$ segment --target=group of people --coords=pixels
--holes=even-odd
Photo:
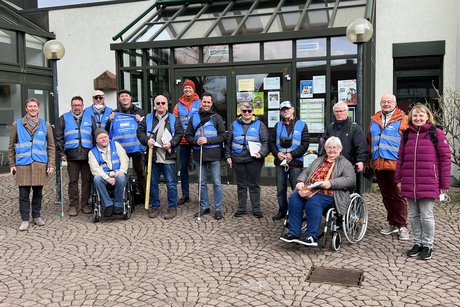
[[[150,191],[148,196],[148,217],[155,218],[161,214],[159,184],[162,173],[166,184],[168,208],[163,217],[170,220],[177,215],[177,206],[190,201],[188,173],[191,159],[199,172],[200,206],[196,216],[211,214],[207,183],[207,169],[213,180],[214,219],[222,219],[221,157],[236,174],[238,206],[234,216],[241,217],[247,213],[248,193],[253,215],[257,218],[262,218],[260,191],[261,172],[265,157],[271,152],[275,159],[278,211],[271,219],[276,220],[284,219],[289,211],[289,232],[280,239],[316,247],[323,208],[335,204],[339,213],[343,215],[350,200],[350,192],[356,187],[356,176],[369,167],[373,167],[387,213],[388,226],[380,231],[384,235],[398,233],[400,240],[409,240],[406,198],[410,208],[409,219],[412,226],[414,245],[407,255],[429,259],[433,248],[434,230],[433,206],[440,193],[447,193],[450,183],[450,151],[444,133],[435,127],[433,116],[427,107],[416,103],[408,117],[398,108],[394,94],[385,94],[380,101],[381,110],[372,116],[367,141],[361,127],[348,118],[348,107],[346,103],[338,103],[333,106],[335,121],[327,126],[319,142],[318,157],[305,169],[302,161],[309,147],[310,138],[307,124],[294,116],[294,108],[288,100],[280,104],[281,119],[270,133],[264,123],[253,114],[253,105],[247,102],[239,103],[239,115],[226,130],[224,120],[213,108],[213,95],[207,91],[198,97],[193,80],[183,82],[183,94],[170,114],[168,100],[163,94],[154,98],[154,111],[148,114],[133,104],[130,90],[121,90],[118,94],[120,108],[113,110],[105,104],[105,94],[99,90],[94,91],[92,105],[84,109],[83,98],[77,95],[71,99],[71,110],[61,116],[54,135],[51,126],[39,117],[39,101],[30,97],[25,104],[26,115],[13,123],[9,147],[10,173],[17,176],[21,220],[20,230],[28,230],[31,206],[33,222],[40,226],[46,224],[40,215],[42,188],[47,182],[47,176],[55,170],[55,151],[59,160],[66,161],[69,178],[69,216],[76,216],[80,210],[84,213],[92,213],[89,196],[91,192],[91,180],[100,197],[105,216],[123,213],[123,191],[127,183],[128,164],[131,157],[141,193],[145,194],[144,156],[147,149],[152,151]],[[179,154],[182,197],[178,199],[175,160]],[[301,233],[304,211],[308,220],[304,237]],[[114,189],[114,199],[110,199],[107,189],[112,185]],[[288,202],[288,185],[293,192]],[[81,176],[81,191],[77,188]],[[28,199],[32,188],[32,202]]]

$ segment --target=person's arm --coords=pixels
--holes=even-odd
[[[140,121],[137,130],[137,137],[141,144],[145,146],[147,146],[147,142],[149,138],[147,134],[147,127],[146,118],[148,117],[144,117],[141,122]]]
[[[277,125],[280,123],[276,123],[274,128],[269,134],[269,139],[268,143],[269,149],[272,154],[276,159],[279,151],[276,145],[276,135]]]
[[[92,151],[89,151],[88,156],[88,163],[90,167],[91,172],[93,176],[100,176],[106,181],[110,178],[104,171],[102,167],[99,164]]]
[[[265,158],[268,155],[269,151],[268,143],[269,139],[269,133],[267,128],[263,122],[260,122],[260,126],[259,137],[261,145],[260,151],[259,152],[261,156],[261,158]]]
[[[195,135],[195,131],[193,125],[193,117],[189,120],[187,128],[185,132],[185,136],[187,143],[191,144],[189,145],[194,145],[196,144]],[[197,114],[196,116],[198,116]]]
[[[55,133],[56,137],[55,139],[56,145],[56,149],[58,153],[58,157],[62,160],[65,160],[66,154],[65,156],[64,145],[64,135],[65,123],[63,115],[61,115],[58,121],[55,126]]]
[[[439,187],[443,193],[447,193],[450,187],[451,173],[451,154],[450,149],[445,133],[441,129],[437,128],[436,130],[437,144],[435,148],[437,151],[437,157],[439,165]]]
[[[231,153],[232,149],[233,133],[233,123],[232,123],[229,128],[226,138],[226,144],[224,153],[225,159],[231,158],[232,157]]]
[[[171,148],[175,148],[178,144],[179,145],[182,138],[184,134],[183,131],[182,125],[179,119],[179,118],[176,117],[175,123],[174,126],[175,134],[174,132],[173,138],[170,143],[171,143]]]
[[[332,179],[329,180],[331,189],[339,190],[355,188],[356,184],[356,174],[353,166],[347,159],[340,155],[341,160],[336,160],[336,164],[338,164],[333,167],[337,169],[336,173],[333,169]]]

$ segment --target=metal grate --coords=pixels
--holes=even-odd
[[[364,271],[330,268],[316,267],[312,267],[309,272],[306,281],[310,282],[319,283],[323,283],[338,284],[348,286],[361,286],[361,284],[364,279]]]

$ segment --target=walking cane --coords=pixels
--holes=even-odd
[[[144,207],[145,209],[149,209],[150,188],[151,180],[151,170],[153,155],[153,148],[148,147],[148,156],[147,171],[147,175],[145,191],[146,192],[145,199]]]
[[[62,191],[62,163],[61,161],[59,168],[60,166],[60,175],[59,173],[60,179],[60,185],[61,195],[61,199],[59,201],[61,204],[61,208],[60,217],[63,218],[64,216],[64,199]]]
[[[203,145],[200,145],[200,150],[199,169],[199,173],[198,192],[198,210],[197,221],[201,221],[201,188],[202,170],[202,159],[203,149]],[[201,138],[204,134],[204,130],[202,125],[200,128],[200,136]]]

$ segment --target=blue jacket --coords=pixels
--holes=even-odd
[[[146,147],[142,145],[139,141],[137,137],[137,133],[138,123],[136,120],[136,115],[132,114],[127,114],[123,113],[115,112],[114,118],[110,126],[110,131],[109,133],[111,140],[119,142],[123,147],[127,153],[145,153]]]
[[[108,161],[104,161],[100,152],[97,146],[93,147],[91,150],[100,166],[102,166],[103,169],[106,174],[109,174],[110,171],[116,171],[120,169],[121,163],[120,165],[120,161],[116,148],[115,143],[111,140],[109,145],[110,147],[112,169],[109,169],[106,163]]]
[[[47,146],[47,137],[46,122],[42,119],[40,119],[40,125],[32,137],[24,127],[22,123],[22,119],[21,118],[16,121],[17,127],[18,139],[18,143],[15,144],[16,158],[16,166],[23,166],[32,164],[33,162],[48,163]]]
[[[233,129],[232,134],[232,141],[231,148],[233,153],[240,154],[243,152],[243,147],[247,147],[248,141],[259,142],[260,144],[259,130],[260,132],[260,123],[262,123],[258,120],[251,123],[248,128],[245,135],[244,130],[242,124],[238,121],[234,121],[232,125]]]
[[[278,151],[281,151],[285,153],[289,153],[297,149],[301,145],[302,139],[302,132],[305,126],[304,122],[300,120],[297,120],[294,126],[289,135],[288,135],[286,127],[281,121],[277,123],[276,128],[276,144]],[[289,148],[285,148],[280,145],[280,137],[287,137],[292,138],[292,144]],[[303,162],[303,156],[295,158],[299,161]]]
[[[96,123],[96,127],[99,128],[105,129],[106,124],[109,118],[110,114],[113,110],[113,109],[107,106],[105,106],[104,113],[101,113],[99,116],[94,113],[94,111],[93,106],[88,106],[90,107],[85,108],[84,112],[89,114],[90,116],[94,117]]]
[[[379,156],[384,159],[396,161],[398,157],[398,153],[401,137],[399,132],[401,123],[401,119],[397,120],[386,125],[382,130],[379,124],[374,121],[372,121],[370,128],[370,133],[372,138],[371,142],[372,160],[376,160]]]

